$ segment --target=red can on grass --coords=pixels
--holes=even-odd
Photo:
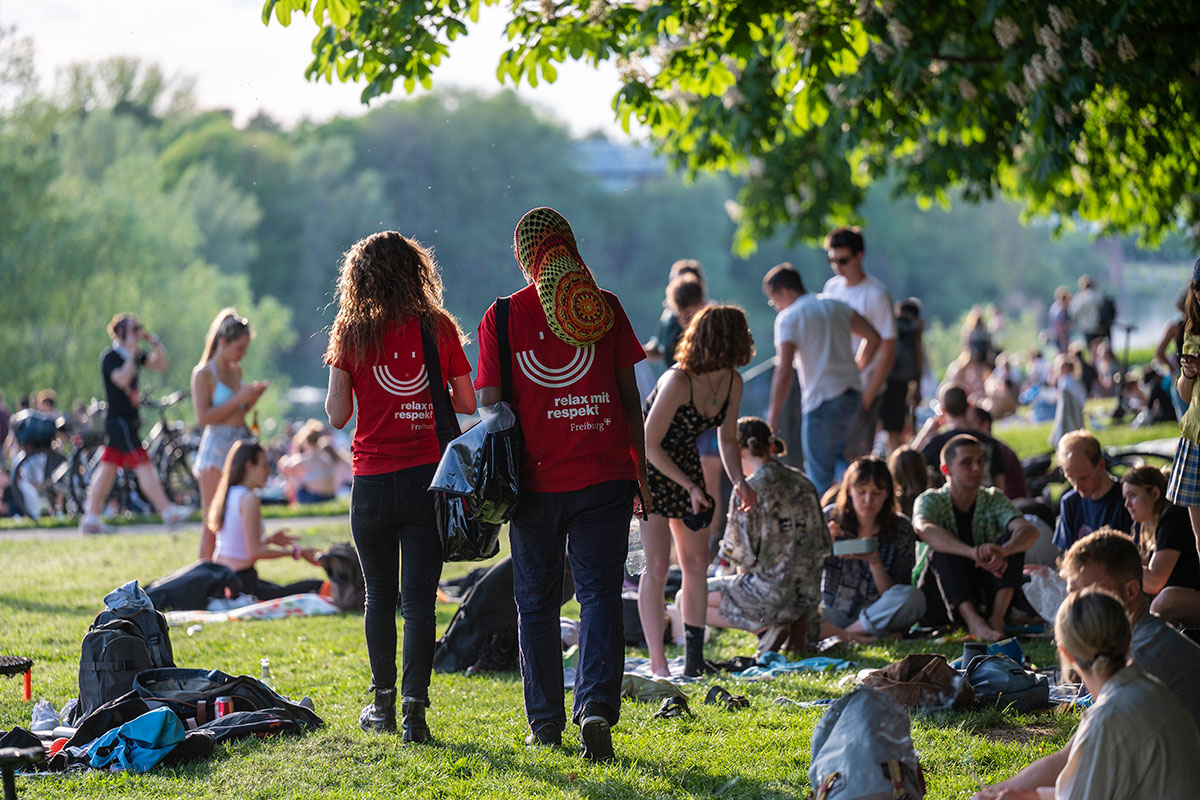
[[[217,718],[233,713],[234,709],[233,702],[233,698],[229,696],[222,696],[215,699],[215,714]]]

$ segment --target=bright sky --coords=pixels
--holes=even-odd
[[[16,26],[18,35],[32,37],[36,50],[36,68],[45,87],[51,87],[58,70],[75,61],[96,61],[115,56],[131,56],[159,65],[167,75],[195,77],[195,92],[202,107],[232,108],[240,125],[261,109],[288,125],[304,118],[323,121],[334,116],[364,112],[358,98],[362,85],[305,81],[303,71],[311,59],[311,40],[318,28],[307,18],[294,17],[290,27],[261,24],[262,0],[0,0],[0,26]],[[518,90],[522,96],[545,109],[579,135],[598,129],[615,138],[626,136],[614,120],[610,102],[619,85],[615,68],[609,63],[596,70],[586,65],[569,63],[560,66],[556,83]],[[486,8],[471,33],[452,44],[450,57],[434,73],[435,87],[461,86],[491,92],[501,88],[494,74],[500,53],[505,50],[502,9]],[[391,97],[404,98],[402,88]]]

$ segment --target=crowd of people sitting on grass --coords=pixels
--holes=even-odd
[[[1113,356],[1114,303],[1085,275],[1075,296],[1060,287],[1048,320],[1050,357],[998,352],[1003,315],[978,309],[963,332],[963,347],[924,419],[917,414],[928,370],[919,299],[895,302],[885,286],[864,270],[864,240],[858,229],[835,229],[824,243],[833,275],[814,293],[800,270],[785,262],[766,271],[762,292],[774,311],[774,370],[766,409],[745,409],[742,372],[757,350],[742,308],[710,301],[701,265],[683,260],[672,268],[662,316],[652,338],[642,345],[616,296],[599,287],[562,215],[543,207],[525,214],[516,228],[514,293],[482,314],[474,370],[462,350],[468,336],[444,306],[440,275],[428,248],[396,232],[377,233],[355,244],[342,259],[327,353],[329,424],[338,432],[354,420],[350,525],[367,586],[365,637],[373,700],[359,716],[364,730],[402,731],[405,742],[425,742],[442,547],[429,486],[444,448],[436,433],[435,392],[462,416],[508,403],[522,431],[521,494],[509,531],[529,745],[560,745],[566,724],[558,611],[567,568],[582,611],[572,714],[587,759],[613,759],[610,729],[620,716],[622,589],[634,587],[652,672],[665,678],[702,675],[706,626],[749,630],[764,650],[808,651],[821,642],[857,643],[962,625],[975,640],[996,641],[1023,624],[1053,624],[1064,664],[1077,671],[1098,702],[1067,748],[979,795],[1006,798],[1057,784],[1060,797],[1111,796],[1097,788],[1119,785],[1116,728],[1147,741],[1172,741],[1151,757],[1163,782],[1175,775],[1161,760],[1200,751],[1192,719],[1165,709],[1195,706],[1200,649],[1170,625],[1200,626],[1200,409],[1182,415],[1182,435],[1170,474],[1145,465],[1115,477],[1096,436],[1085,430],[1084,404],[1095,395],[1120,396],[1116,406],[1156,420],[1174,418],[1190,401],[1200,361],[1200,265],[1157,355],[1166,375],[1129,381]],[[200,554],[234,569],[246,592],[268,598],[306,586],[279,587],[258,576],[256,562],[281,557],[317,560],[284,531],[265,535],[258,495],[275,463],[301,503],[335,496],[343,459],[324,424],[312,419],[293,433],[286,457],[260,445],[246,424],[267,386],[243,377],[240,364],[253,335],[248,321],[226,308],[214,319],[190,388],[202,436],[195,462],[204,521]],[[137,413],[139,369],[165,369],[166,350],[130,313],[114,316],[101,368],[108,406],[102,470],[144,468]],[[1031,497],[1021,461],[993,425],[1024,401],[1054,422],[1052,445],[1068,489],[1056,505]],[[1040,618],[1021,590],[1032,572],[1051,579],[1060,572],[1069,596],[1056,613]],[[624,570],[631,515],[638,516],[646,570],[634,576]],[[81,528],[98,533],[107,471],[96,481]],[[147,471],[145,490],[168,523],[182,516]],[[667,367],[648,392],[639,391],[636,368],[648,357]],[[682,634],[684,662],[673,674],[666,648],[672,626]],[[663,587],[673,563],[683,579],[673,604],[667,605]],[[405,623],[401,669],[397,671],[397,609]],[[1141,719],[1141,708],[1164,709],[1157,726]]]

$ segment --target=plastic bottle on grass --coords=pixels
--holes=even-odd
[[[637,518],[633,518],[630,523],[628,538],[628,552],[625,567],[627,573],[632,576],[638,576],[645,572],[646,564],[642,540],[640,533],[640,523]]]

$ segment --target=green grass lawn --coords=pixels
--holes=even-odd
[[[268,519],[284,519],[301,517],[346,516],[349,511],[349,500],[345,497],[324,502],[299,505],[267,504],[262,506],[264,517]],[[64,518],[49,518],[38,521],[19,517],[15,518],[0,519],[0,531],[9,530],[44,528],[62,528],[75,527],[80,523],[78,517]],[[161,521],[157,514],[147,515],[130,515],[104,520],[115,526],[156,523]],[[189,519],[194,522],[200,522],[200,514],[197,510]]]
[[[439,742],[432,746],[403,746],[398,737],[363,733],[356,724],[369,681],[361,614],[330,617],[207,625],[193,636],[172,628],[177,665],[257,675],[260,657],[270,657],[276,687],[294,699],[309,694],[328,727],[305,737],[242,742],[220,747],[213,758],[194,765],[135,776],[103,773],[18,779],[22,798],[471,798],[489,797],[622,798],[800,798],[807,797],[811,731],[822,712],[818,709],[790,710],[775,704],[774,698],[812,699],[840,696],[843,674],[794,676],[767,682],[741,682],[722,675],[685,688],[696,714],[692,719],[652,720],[655,708],[626,701],[614,737],[617,762],[597,767],[578,759],[574,749],[525,749],[520,679],[516,673],[477,678],[435,674],[428,720]],[[151,580],[194,558],[196,541],[184,534],[122,534],[66,540],[0,542],[3,582],[0,586],[0,652],[35,658],[34,692],[59,706],[75,694],[80,640],[108,590],[130,579]],[[914,738],[933,798],[967,798],[983,783],[996,781],[1063,744],[1078,722],[1077,714],[1004,715],[993,711],[914,715]],[[956,657],[962,644],[909,642],[863,648],[849,656],[861,667],[880,667],[910,652],[939,652]],[[31,705],[21,702],[19,679],[0,680],[0,729],[28,724]],[[733,714],[701,703],[706,690],[715,681],[751,698],[751,708]],[[739,632],[718,632],[709,644],[710,657],[753,653],[753,637]],[[268,580],[298,579],[313,574],[307,565],[274,560],[261,569]],[[347,526],[339,523],[301,532],[307,545],[349,539]],[[1053,650],[1047,639],[1023,641],[1036,664],[1049,664]],[[437,610],[443,628],[455,609],[447,604]],[[460,574],[475,565],[447,565],[446,575]]]

